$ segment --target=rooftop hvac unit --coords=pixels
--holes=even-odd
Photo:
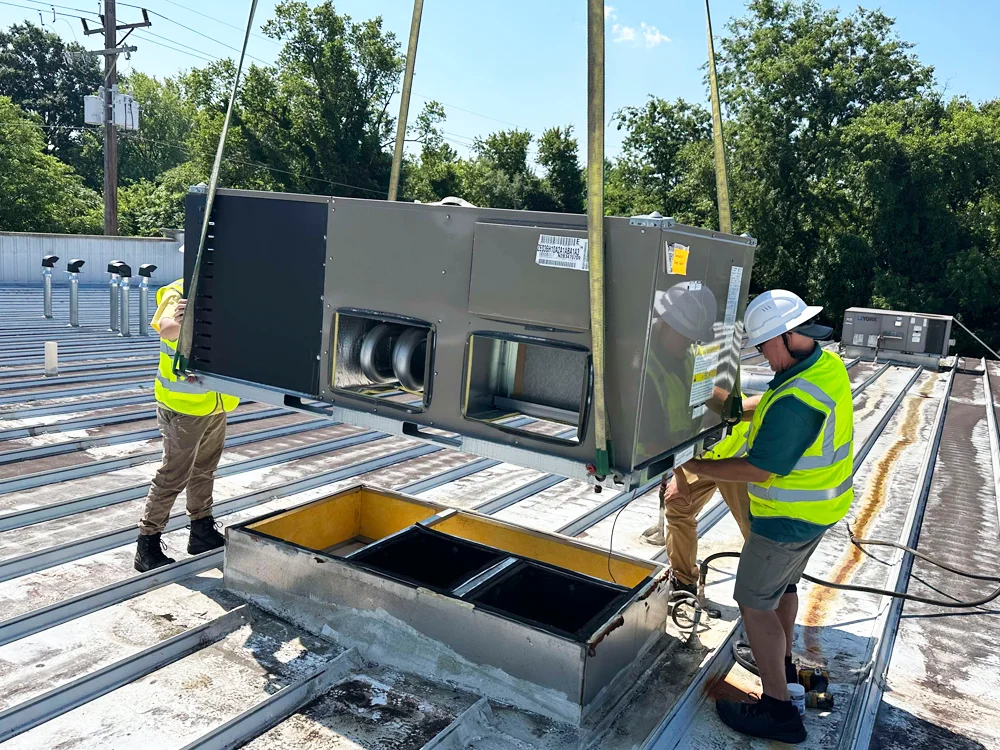
[[[438,443],[475,454],[566,476],[588,478],[595,455],[586,221],[585,216],[243,191],[220,190],[217,194],[198,283],[191,371],[211,389],[321,413],[345,422]],[[687,455],[722,430],[721,403],[712,397],[716,386],[729,391],[735,379],[755,240],[680,225],[660,217],[606,218],[606,400],[614,453],[612,480],[634,487],[669,469],[679,451]],[[187,198],[186,233],[200,236],[206,194],[192,191]],[[196,253],[185,253],[186,288],[190,287]]]
[[[949,356],[950,347],[955,343],[951,338],[952,316],[862,308],[850,308],[845,313],[842,336],[842,342],[847,357],[852,358],[894,360],[899,362],[938,367],[941,359]]]

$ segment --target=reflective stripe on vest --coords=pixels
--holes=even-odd
[[[841,359],[831,352],[824,352],[815,364],[799,375],[765,394],[754,415],[748,443],[751,447],[769,408],[782,398],[795,398],[824,414],[824,423],[816,439],[787,476],[773,476],[766,482],[748,484],[751,503],[751,515],[758,517],[784,517],[822,525],[834,524],[846,515],[853,500],[853,399],[848,375]]]
[[[221,411],[230,412],[238,406],[239,398],[210,391],[192,383],[177,378],[173,371],[173,363],[177,348],[177,343],[160,338],[158,371],[154,384],[155,397],[158,403],[175,412],[195,416],[205,416]],[[158,290],[156,295],[157,307],[161,304],[165,293],[170,289],[182,295],[182,280],[178,280]]]

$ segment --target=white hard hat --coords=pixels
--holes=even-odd
[[[713,337],[713,328],[718,312],[717,300],[711,290],[699,281],[678,283],[665,291],[656,291],[654,297],[654,313],[664,322],[687,338],[693,341],[710,341]]]
[[[824,309],[820,306],[807,306],[799,296],[786,290],[779,289],[765,292],[756,297],[748,306],[745,317],[746,328],[749,339],[749,345],[756,346],[785,333],[794,332],[816,339],[826,339],[832,335],[832,328],[816,324],[804,325],[810,320],[814,318]]]

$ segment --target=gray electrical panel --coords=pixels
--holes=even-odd
[[[208,388],[323,413],[337,420],[447,445],[468,452],[566,476],[591,477],[595,451],[586,216],[241,191],[221,190],[217,196],[200,276],[191,369]],[[655,217],[606,218],[606,400],[613,451],[613,480],[634,487],[672,467],[675,454],[692,450],[723,429],[716,386],[727,392],[734,382],[756,240],[685,226]],[[206,196],[191,192],[187,206],[187,230],[197,237]],[[195,253],[186,253],[186,282],[190,285]]]
[[[954,343],[951,339],[952,316],[863,308],[850,308],[845,312],[842,335],[842,342],[847,358],[860,357],[867,360],[882,359],[935,367],[939,366],[940,360],[949,356],[950,347]]]

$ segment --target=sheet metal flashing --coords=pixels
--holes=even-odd
[[[514,694],[523,708],[578,725],[613,699],[624,674],[641,670],[664,632],[668,588],[660,567],[636,561],[653,572],[611,611],[606,611],[594,629],[582,642],[499,611],[479,606],[452,591],[432,590],[410,580],[389,575],[357,562],[355,556],[340,557],[271,536],[253,528],[264,518],[229,527],[224,571],[227,587],[280,616],[304,610],[314,615],[313,629],[321,622],[348,639],[359,634],[379,640],[390,664],[406,664],[409,641],[395,639],[394,631],[402,622],[459,662],[470,664],[469,674],[475,681],[466,685],[498,698],[507,697],[511,680],[523,684]],[[538,531],[523,531],[556,543],[583,548],[587,546]],[[492,548],[503,556],[531,562],[546,567],[547,562]],[[532,700],[531,684],[539,687],[545,699]],[[431,530],[445,519],[439,517],[422,525]],[[324,500],[299,505],[298,510],[308,511]],[[400,493],[390,493],[409,502],[421,502]],[[355,487],[337,495],[359,492]]]

